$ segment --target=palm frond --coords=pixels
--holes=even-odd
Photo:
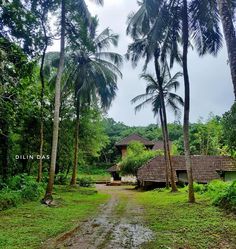
[[[97,52],[99,53],[95,53],[95,58],[102,59],[106,59],[114,64],[115,66],[120,67],[123,65],[123,58],[120,54],[112,52]]]
[[[132,105],[133,104],[137,102],[138,101],[145,100],[153,96],[151,95],[153,94],[149,94],[145,93],[146,94],[142,94],[138,95],[131,100]]]
[[[139,104],[135,107],[135,113],[136,113],[141,110],[141,109],[145,107],[151,103],[153,102],[153,97],[147,99],[146,100]]]
[[[119,35],[112,32],[110,28],[107,28],[101,32],[95,39],[95,45],[98,51],[100,51],[104,49],[108,49],[111,45],[116,46],[118,45]]]
[[[214,54],[212,55],[217,55],[218,51],[222,48],[222,35],[220,30],[219,23],[220,19],[219,14],[217,7],[217,2],[214,0],[201,0],[203,1],[196,0],[192,0],[189,7],[190,15],[190,28],[192,36],[199,54],[199,55],[203,55],[207,53]]]

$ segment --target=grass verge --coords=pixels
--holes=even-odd
[[[97,193],[91,189],[80,189],[79,191],[74,189],[71,190],[66,187],[56,187],[54,196],[56,205],[53,207],[48,207],[39,203],[39,201],[25,204],[17,208],[12,208],[12,209],[0,212],[0,249],[16,249],[20,248],[24,249],[39,248],[42,243],[48,239],[54,237],[63,232],[70,230],[80,222],[92,215],[98,210],[97,206],[107,201],[106,200],[110,197],[108,195]]]
[[[146,220],[151,229],[156,233],[155,240],[150,244],[149,244],[144,248],[151,249],[213,249],[236,249],[236,216],[232,214],[227,214],[220,209],[211,205],[210,200],[206,197],[197,195],[197,204],[189,204],[187,201],[187,195],[186,191],[182,190],[177,193],[171,193],[167,191],[159,192],[158,191],[142,192],[137,200],[145,209],[145,214]]]
[[[97,182],[102,181],[106,182],[107,180],[107,182],[110,181],[111,177],[108,173],[100,174],[95,174],[85,173],[81,173],[77,176],[79,176],[79,178],[84,178],[88,177],[92,179],[93,182]]]

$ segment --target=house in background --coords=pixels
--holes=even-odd
[[[148,149],[153,149],[153,148],[155,144],[154,142],[150,141],[147,139],[137,134],[132,134],[124,138],[120,141],[115,144],[116,147],[120,152],[122,156],[122,159],[126,156],[127,152],[127,148],[130,143],[134,141],[137,141],[143,144]]]
[[[198,156],[191,156],[191,160],[193,172],[193,177],[195,182],[202,183],[207,183],[215,179],[221,179],[225,181],[229,181],[236,180],[236,161],[230,157],[226,156],[212,156],[200,155]],[[142,187],[157,186],[165,186],[165,170],[166,164],[165,160],[163,156],[157,156],[144,165],[138,170],[137,177]],[[185,156],[172,156],[172,164],[174,171],[174,175],[176,183],[188,183],[187,175],[187,171],[185,165]]]
[[[207,183],[215,179],[221,179],[225,181],[229,181],[236,180],[236,161],[230,157],[226,156],[214,156],[200,155],[191,156],[192,165],[194,181],[200,183]],[[156,156],[144,165],[139,169],[137,175],[137,179],[132,176],[120,177],[120,167],[118,163],[107,170],[111,175],[111,182],[134,182],[138,179],[142,187],[161,186],[165,186],[165,179],[166,181],[165,172],[166,162],[164,156]],[[138,141],[146,146],[147,149],[154,150],[164,150],[163,141],[151,141],[139,135],[135,134],[131,134],[115,144],[121,154],[123,159],[127,153],[127,148],[130,143],[134,141]],[[188,183],[187,175],[187,171],[185,165],[185,156],[172,156],[172,162],[174,171],[174,175],[176,183]]]
[[[122,159],[126,157],[128,145],[132,142],[136,141],[142,143],[147,149],[154,150],[164,150],[164,145],[163,141],[151,141],[137,134],[132,134],[124,138],[115,144],[116,147],[119,151],[121,153]],[[120,176],[120,168],[119,164],[115,164],[117,165],[114,165],[107,170],[111,175],[111,182],[118,181],[129,183],[135,183],[136,181],[136,177],[132,176]]]

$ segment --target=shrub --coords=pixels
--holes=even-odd
[[[35,181],[34,177],[30,176],[29,176],[26,174],[20,174],[22,175],[18,175],[13,177],[8,180],[7,184],[10,189],[15,190],[20,190],[24,188],[25,186],[35,182]]]
[[[21,194],[19,191],[13,191],[6,188],[0,191],[0,211],[13,207],[15,207],[20,204],[22,203]]]
[[[205,184],[199,184],[194,182],[193,187],[195,192],[202,194],[206,192],[207,190],[207,185]]]
[[[218,199],[220,197],[230,184],[230,183],[219,180],[214,180],[210,182],[207,186],[207,195],[213,200],[213,204],[215,203],[216,199]]]
[[[84,187],[91,187],[93,183],[92,178],[88,177],[82,177],[77,179],[77,184],[78,182],[79,186]]]
[[[233,182],[233,183],[224,188],[224,190],[220,192],[218,196],[216,195],[213,203],[214,205],[219,206],[226,209],[234,212],[235,214],[236,212],[236,181]]]
[[[19,175],[15,176],[8,180],[7,185],[7,186],[0,191],[0,210],[3,210],[9,208],[14,207],[22,203],[27,201],[31,201],[39,199],[44,190],[44,187],[42,183],[37,183],[35,179],[32,177],[25,174],[21,174],[23,175]]]
[[[43,194],[44,190],[43,186],[42,185],[37,183],[38,182],[33,182],[31,183],[30,183],[24,186],[21,191],[21,196],[24,201],[31,201],[39,199],[42,194]]]
[[[56,185],[66,185],[68,182],[67,176],[65,174],[61,173],[60,173],[56,175],[55,182]]]
[[[0,180],[0,190],[7,188],[7,184]]]
[[[139,168],[151,159],[155,157],[157,155],[161,153],[162,152],[156,151],[147,150],[144,145],[139,142],[131,142],[128,147],[126,157],[122,160],[120,164],[121,166],[121,172],[124,174],[129,174],[136,175]]]

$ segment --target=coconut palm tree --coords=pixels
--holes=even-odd
[[[189,203],[195,203],[195,197],[193,187],[193,181],[191,161],[190,153],[189,134],[189,125],[190,103],[190,83],[188,69],[188,48],[190,43],[190,39],[193,39],[199,55],[203,55],[207,53],[217,55],[218,51],[222,46],[222,37],[220,32],[219,23],[219,16],[216,14],[215,9],[212,8],[212,1],[199,1],[193,0],[191,1],[183,0],[179,7],[181,8],[182,12],[179,19],[179,23],[182,23],[182,28],[180,34],[182,39],[183,47],[182,57],[183,63],[183,70],[185,89],[184,122],[183,131],[184,135],[184,139],[185,161],[188,175],[189,193]]]
[[[145,93],[137,96],[130,102],[135,103],[138,101],[145,100],[135,107],[135,111],[139,111],[142,108],[151,103],[154,115],[159,115],[160,117],[161,124],[163,135],[164,146],[166,147],[170,144],[166,142],[169,141],[167,122],[166,107],[170,107],[171,110],[178,116],[180,112],[179,105],[183,107],[183,102],[182,98],[175,93],[172,92],[173,88],[176,91],[179,87],[180,83],[178,82],[178,78],[183,75],[181,73],[177,73],[172,77],[171,77],[167,63],[164,63],[161,68],[161,71],[159,79],[155,78],[153,75],[144,73],[140,77],[147,82],[146,91]],[[170,176],[171,181],[172,191],[177,191],[177,186],[176,188],[174,173],[173,169],[172,164],[166,164],[166,183],[168,187],[169,181],[169,169],[171,178]],[[170,148],[165,148],[168,154],[167,155],[165,151],[165,156],[170,159]]]
[[[51,159],[49,173],[49,178],[44,198],[41,202],[48,204],[53,200],[52,194],[54,182],[55,172],[57,153],[58,142],[59,124],[59,117],[61,97],[61,83],[64,69],[65,55],[65,50],[66,30],[68,34],[70,30],[73,30],[73,33],[79,37],[80,34],[75,29],[74,22],[78,19],[82,20],[86,25],[92,29],[92,19],[86,4],[84,0],[77,0],[69,1],[61,0],[61,7],[60,26],[61,30],[60,39],[60,56],[58,69],[56,78],[55,91],[54,115],[53,124],[53,133],[51,155]],[[95,0],[99,4],[103,4],[103,0]]]
[[[123,77],[119,69],[122,64],[122,56],[116,53],[108,51],[111,45],[117,46],[119,36],[115,34],[108,28],[106,29],[96,36],[96,32],[90,33],[90,45],[82,47],[76,51],[73,51],[70,56],[72,59],[69,63],[69,74],[67,86],[73,86],[74,91],[76,114],[75,137],[74,158],[73,171],[71,181],[71,185],[75,185],[76,181],[78,162],[79,131],[80,119],[80,109],[83,104],[92,103],[90,102],[98,103],[102,109],[107,110],[111,104],[116,95],[118,77]]]
[[[234,89],[235,101],[236,99],[236,32],[235,27],[233,21],[235,17],[235,15],[236,1],[232,0],[217,0],[220,15],[222,24],[228,52],[229,63],[231,72],[232,80]]]
[[[161,56],[164,60],[168,55],[170,59],[170,65],[171,67],[176,60],[182,63],[185,88],[184,122],[183,129],[184,136],[185,158],[186,166],[188,174],[189,192],[189,202],[195,202],[195,198],[193,188],[193,180],[191,163],[189,141],[189,123],[190,101],[190,83],[188,69],[188,49],[190,45],[190,40],[194,42],[194,46],[199,54],[201,56],[207,53],[217,55],[217,53],[222,46],[222,37],[219,26],[219,15],[215,8],[215,0],[201,0],[203,1],[193,0],[190,1],[186,0],[159,0],[159,10],[156,9],[152,10],[157,14],[152,14],[147,30],[143,35],[147,37],[150,44],[159,44],[160,50],[159,56]],[[137,19],[132,26],[137,30],[141,29],[136,27],[141,25]],[[153,6],[148,0],[144,0],[140,5]],[[179,47],[182,46],[182,54],[179,58]],[[145,9],[153,9],[147,7]],[[136,44],[138,39],[136,38]]]
[[[172,33],[175,31],[165,34],[165,24],[168,20],[168,7],[165,3],[165,1],[152,1],[144,0],[142,5],[140,2],[140,8],[138,12],[130,15],[127,29],[127,33],[133,38],[134,42],[128,46],[128,50],[126,54],[127,58],[131,60],[133,65],[136,66],[138,61],[142,58],[146,58],[145,59],[143,70],[146,71],[148,65],[153,58],[154,63],[156,76],[158,82],[162,82],[160,69],[159,62],[160,57],[163,63],[166,61],[167,52],[172,51],[172,47],[176,48],[175,53],[172,53],[171,60],[172,58],[171,64],[173,64],[173,57],[176,61],[180,61],[179,54],[177,50],[177,39],[175,45],[173,40],[172,44],[169,41],[173,35]],[[172,169],[172,163],[170,153],[170,148],[168,136],[168,131],[165,129],[163,129],[164,135],[163,133],[164,142],[165,146],[164,146],[166,158],[166,167]],[[177,189],[174,178],[172,176],[175,174],[171,174],[171,181],[172,191],[177,191]],[[153,30],[157,30],[152,27],[154,26],[158,28],[158,24],[161,28],[154,34],[158,37],[153,36]],[[166,117],[166,113],[164,110],[163,116],[163,120],[167,125]],[[164,100],[162,95],[161,101],[162,105],[162,109],[165,109]],[[168,178],[166,184],[168,188],[169,181]],[[155,15],[159,12],[159,16]],[[165,177],[168,177],[167,173]],[[153,12],[154,8],[156,10]],[[159,93],[162,94],[162,91]]]

